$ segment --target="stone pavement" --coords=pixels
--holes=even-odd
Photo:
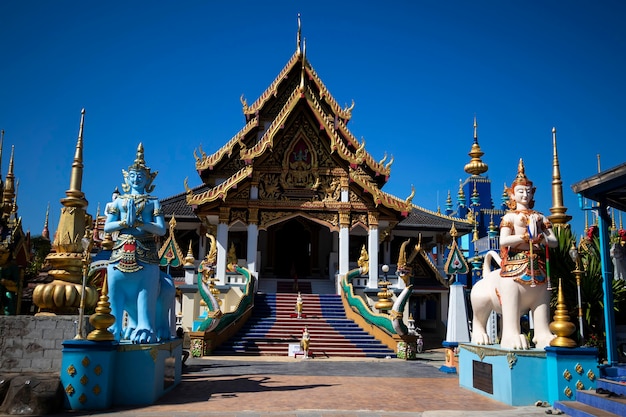
[[[419,360],[338,358],[332,359],[298,359],[283,357],[224,357],[190,358],[183,372],[182,382],[153,405],[121,408],[104,412],[69,412],[59,415],[64,417],[89,415],[133,417],[162,417],[167,416],[190,417],[212,416],[237,417],[404,417],[508,416],[515,417],[545,416],[551,408],[538,406],[512,407],[459,387],[457,375],[446,374],[437,370],[443,363],[443,350],[431,350],[419,355]]]

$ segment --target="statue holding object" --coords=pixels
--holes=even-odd
[[[125,182],[122,186],[124,193],[107,205],[106,220],[104,228],[105,233],[119,232],[107,268],[107,275],[111,312],[117,320],[109,329],[117,340],[129,340],[134,343],[153,343],[168,340],[175,334],[174,326],[175,322],[174,309],[175,289],[171,277],[160,270],[155,237],[164,235],[166,230],[164,218],[158,199],[148,194],[155,188],[152,183],[158,172],[153,172],[145,165],[143,144],[139,143],[136,159],[127,171],[122,170]],[[125,310],[128,316],[127,326],[123,326],[123,314]]]
[[[483,278],[472,288],[471,299],[474,316],[471,342],[482,345],[493,343],[489,338],[486,330],[487,320],[492,310],[502,314],[502,334],[500,346],[507,349],[529,349],[529,343],[525,335],[521,333],[520,316],[530,310],[533,315],[535,348],[544,349],[555,336],[549,330],[551,292],[546,290],[547,276],[545,266],[545,253],[548,247],[556,247],[558,244],[549,221],[543,214],[533,210],[535,186],[526,176],[523,161],[520,159],[516,178],[508,189],[510,210],[503,216],[500,227],[500,254],[490,250],[486,255],[483,266]],[[502,267],[492,271],[491,266],[493,259]]]

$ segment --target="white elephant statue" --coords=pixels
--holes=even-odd
[[[555,336],[550,332],[550,302],[551,292],[547,290],[547,277],[544,257],[545,247],[556,247],[558,243],[552,231],[550,222],[540,213],[533,210],[535,188],[525,175],[523,162],[520,158],[517,177],[508,190],[510,210],[502,218],[500,228],[500,248],[502,256],[491,250],[485,256],[483,267],[483,278],[473,286],[471,293],[471,300],[473,312],[472,343],[483,345],[496,343],[490,340],[486,330],[487,321],[492,309],[502,315],[502,331],[500,347],[508,349],[529,349],[530,345],[526,335],[522,333],[520,319],[522,315],[531,312],[534,325],[534,333],[533,342],[536,348],[544,349]],[[496,261],[501,268],[492,270],[492,260]]]

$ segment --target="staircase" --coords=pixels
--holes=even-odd
[[[305,325],[310,335],[309,357],[372,357],[383,358],[387,356],[395,357],[395,353],[363,330],[353,322],[347,319],[340,296],[332,294],[302,294],[303,304],[302,318],[298,319],[295,314],[296,294],[286,293],[258,293],[255,297],[255,305],[251,317],[238,333],[215,350],[213,355],[255,355],[288,356],[290,344],[299,344]]]
[[[601,369],[601,376],[596,382],[596,390],[578,390],[576,393],[576,401],[558,401],[554,404],[554,408],[560,410],[573,417],[607,417],[626,416],[626,366],[622,365]]]

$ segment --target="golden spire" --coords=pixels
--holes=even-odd
[[[300,84],[299,88],[301,93],[304,93],[305,81],[305,72],[306,52],[306,38],[303,43],[303,45],[301,57],[302,57],[301,62],[301,75]]]
[[[3,192],[3,186],[1,169],[2,165],[2,152],[4,136],[5,131],[1,129],[0,134],[0,193]]]
[[[468,155],[472,158],[469,163],[465,165],[464,169],[468,174],[475,175],[480,175],[488,170],[488,165],[483,162],[480,158],[484,155],[478,143],[477,124],[476,117],[474,117],[474,141],[471,150]]]
[[[557,149],[556,133],[556,129],[554,126],[552,130],[553,148],[553,164],[552,187],[552,202],[553,206],[549,209],[552,214],[547,217],[553,224],[558,226],[565,225],[572,219],[572,216],[566,214],[567,209],[563,204],[563,197],[562,182],[560,172]]]
[[[616,229],[615,214],[615,210],[611,208],[611,231],[615,231]]]
[[[88,203],[83,192],[81,191],[83,170],[83,133],[85,110],[82,109],[81,114],[81,118],[75,154],[70,179],[70,187],[66,192],[66,198],[61,199],[61,203],[66,207],[79,207],[83,208],[87,207]]]
[[[299,54],[301,53],[301,24],[300,13],[298,13],[297,20],[298,24],[297,39],[297,44],[296,53]]]
[[[9,213],[11,212],[15,196],[14,169],[14,146],[12,146],[11,154],[10,159],[9,166],[4,187],[2,199],[4,212]]]
[[[187,254],[184,259],[183,261],[183,265],[186,266],[194,266],[195,264],[195,259],[193,255],[192,245],[192,241],[190,240]]]
[[[49,229],[49,214],[50,204],[48,203],[46,211],[45,221],[44,223],[44,227],[42,231],[42,237],[47,240],[50,240]]]

